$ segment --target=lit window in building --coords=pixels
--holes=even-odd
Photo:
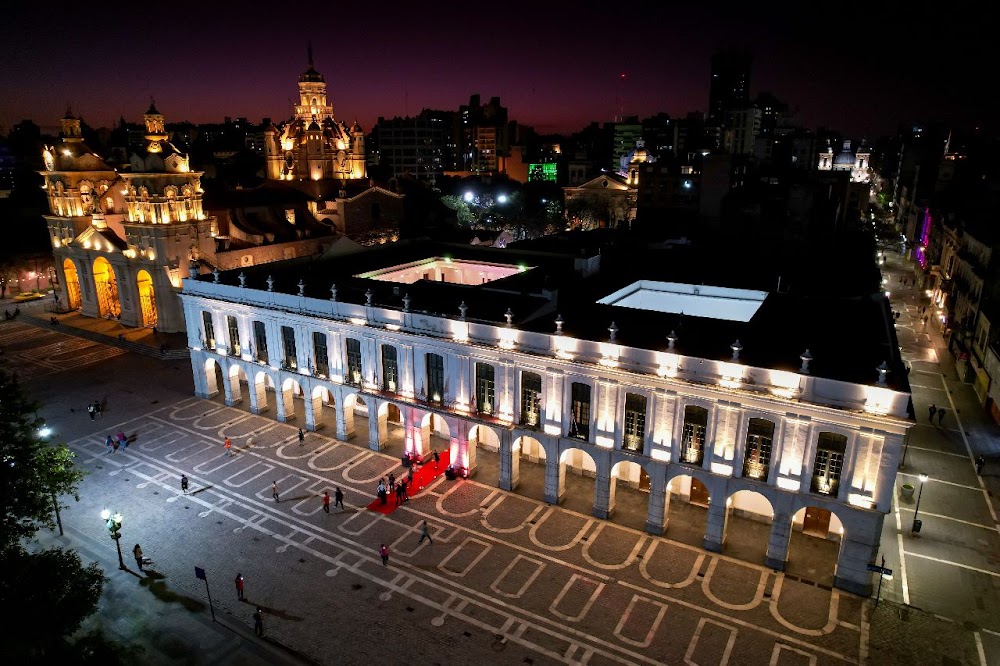
[[[255,346],[254,360],[265,364],[269,363],[269,358],[265,323],[261,321],[253,321],[254,344]]]
[[[748,425],[743,472],[745,477],[763,481],[768,477],[775,423],[764,419],[751,418]]]
[[[398,379],[397,351],[395,347],[391,345],[385,344],[381,346],[382,364],[382,390],[394,393],[397,391]]]
[[[444,361],[443,357],[437,354],[427,353],[425,357],[426,361],[427,399],[431,402],[439,404],[443,402],[444,390]]]
[[[227,316],[227,324],[229,339],[229,354],[233,356],[239,356],[241,352],[238,322],[237,317],[233,316]]]
[[[325,333],[317,331],[313,333],[313,345],[314,355],[315,373],[320,376],[325,377],[329,377],[329,356],[327,344],[327,337]]]
[[[216,344],[215,340],[214,325],[212,320],[212,316],[210,312],[202,311],[204,339],[204,347],[210,350],[214,350]]]
[[[587,384],[573,383],[571,390],[571,421],[569,435],[571,437],[589,441],[590,412],[591,402],[591,387]]]
[[[362,381],[362,361],[360,340],[349,338],[346,341],[347,370],[346,383],[355,386],[360,386]]]
[[[281,326],[281,332],[284,356],[283,360],[283,364],[286,369],[297,369],[297,359],[295,339],[295,332],[294,328],[286,326]]]
[[[842,472],[847,440],[846,436],[834,433],[823,432],[819,435],[811,485],[811,492],[836,496],[839,488],[840,477]]]
[[[521,413],[520,424],[533,427],[539,427],[540,421],[542,380],[540,374],[529,372],[522,372],[521,377]]]
[[[625,426],[623,440],[623,448],[631,451],[642,452],[645,435],[646,403],[646,397],[641,395],[626,393],[625,406]]]
[[[702,407],[690,405],[685,407],[682,440],[681,461],[701,466],[704,459],[704,450],[708,419],[708,410]]]
[[[494,367],[488,363],[476,362],[475,369],[476,408],[479,413],[487,415],[493,414],[494,410],[495,384],[495,374]]]

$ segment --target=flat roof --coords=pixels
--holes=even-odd
[[[767,296],[767,292],[754,290],[737,289],[704,285],[696,285],[640,280],[601,299],[597,303],[621,307],[699,317],[747,322],[755,315]]]

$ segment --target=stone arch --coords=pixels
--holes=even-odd
[[[142,325],[145,327],[156,327],[158,316],[155,297],[155,291],[153,281],[150,275],[146,270],[142,269],[137,272],[136,283],[142,319]]]
[[[664,512],[667,529],[666,533],[671,538],[687,544],[703,547],[706,532],[711,494],[710,489],[713,485],[709,475],[699,468],[681,468],[676,470],[668,469],[666,488],[664,495]]]
[[[416,454],[426,457],[432,449],[446,449],[450,451],[452,463],[456,463],[459,453],[456,447],[452,447],[453,433],[452,425],[445,416],[431,411],[424,414],[420,421],[419,436],[414,442],[414,450]],[[453,429],[456,434],[457,429]]]
[[[227,404],[231,406],[238,404],[242,401],[244,394],[249,393],[249,381],[247,375],[240,363],[234,363],[230,365],[228,372],[229,378],[228,388]]]
[[[496,431],[488,425],[481,423],[473,423],[468,430],[466,441],[467,447],[464,465],[470,471],[479,468],[480,462],[480,448],[487,452],[485,457],[482,461],[487,465],[490,477],[495,477],[499,480],[499,456],[501,444],[500,437]]]
[[[830,504],[820,501],[811,501],[808,495],[797,498],[790,518],[791,532],[785,570],[816,582],[831,583],[836,575],[837,565],[846,533],[844,524]]]
[[[399,405],[387,400],[379,403],[377,408],[378,428],[378,449],[392,449],[387,452],[400,458],[405,450],[406,431],[405,412]]]
[[[722,538],[724,552],[728,555],[746,561],[762,564],[766,562],[771,530],[776,513],[774,505],[767,495],[755,489],[744,488],[735,490],[726,500],[726,514]],[[743,534],[751,534],[750,538],[739,539],[731,543],[727,543],[726,536],[731,523]]]
[[[625,511],[633,521],[638,520],[635,524],[628,525],[637,529],[645,529],[650,511],[649,503],[651,499],[649,488],[650,471],[646,469],[647,462],[629,458],[615,461],[610,470],[609,481],[607,511],[609,517],[613,515],[620,499],[629,511]],[[622,492],[619,497],[619,488]]]
[[[565,499],[567,508],[587,513],[591,513],[598,495],[596,487],[598,476],[598,462],[588,450],[577,446],[570,446],[561,450],[557,460],[549,461],[547,465],[547,472],[550,468],[555,467],[555,485],[556,489],[555,502],[562,503]],[[572,479],[573,492],[572,496],[568,496],[566,473],[568,467],[576,478]],[[582,479],[589,477],[594,479],[594,483],[588,483]],[[585,491],[589,485],[592,495],[588,498]]]
[[[347,394],[343,399],[343,404],[344,430],[343,439],[348,439],[353,438],[359,428],[363,428],[362,432],[368,433],[369,409],[369,405],[365,400],[358,392],[354,391]]]
[[[75,310],[81,307],[82,303],[79,275],[75,262],[69,258],[63,259],[63,266],[64,282],[67,307],[71,310]]]
[[[278,420],[284,422],[292,420],[296,416],[295,400],[304,400],[304,392],[301,385],[298,380],[293,377],[288,377],[281,383],[281,393],[278,414]]]
[[[269,406],[267,396],[268,392],[276,393],[276,386],[273,377],[267,372],[262,370],[258,371],[254,379],[254,389],[251,395],[251,411],[256,414],[262,413],[267,410]]]
[[[225,376],[221,366],[215,358],[210,356],[205,361],[204,368],[206,384],[206,393],[205,398],[212,398],[218,395],[220,391],[220,387],[224,387],[225,381]]]
[[[114,268],[104,256],[99,256],[94,260],[93,269],[93,274],[97,297],[99,316],[104,317],[119,317],[121,313],[121,308]]]
[[[522,494],[544,502],[546,498],[546,486],[548,454],[546,448],[540,440],[530,435],[524,434],[514,439],[511,446],[511,457],[510,461],[511,471],[510,485],[512,490],[517,490]]]
[[[330,390],[325,385],[316,385],[311,392],[313,422],[312,429],[317,430],[324,425],[326,418],[326,411],[330,410],[336,423],[336,408],[334,398]]]

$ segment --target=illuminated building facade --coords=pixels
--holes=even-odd
[[[835,585],[864,595],[871,591],[871,576],[865,565],[874,560],[907,430],[909,390],[899,357],[881,358],[886,350],[898,350],[883,295],[812,305],[785,293],[659,281],[647,262],[631,258],[634,274],[602,270],[598,244],[561,253],[448,245],[423,241],[399,244],[324,261],[288,262],[184,280],[183,295],[196,394],[296,422],[311,430],[326,427],[340,440],[354,439],[375,450],[426,455],[443,441],[460,474],[476,472],[479,460],[495,460],[499,478],[477,479],[513,491],[529,473],[544,479],[544,501],[558,504],[566,494],[566,472],[593,478],[593,514],[613,519],[617,496],[630,492],[646,493],[646,531],[669,536],[670,507],[679,503],[704,506],[704,549],[725,552],[727,525],[734,514],[769,524],[765,563],[783,569],[794,530],[838,542]],[[852,321],[851,340],[842,338],[843,321]]]
[[[155,327],[164,332],[179,332],[185,329],[178,293],[182,277],[187,276],[189,262],[214,253],[215,220],[202,210],[200,172],[191,171],[188,158],[167,141],[163,116],[152,105],[145,115],[145,147],[131,155],[128,170],[118,171],[110,167],[82,141],[80,121],[68,113],[61,121],[62,142],[44,148],[43,155],[45,170],[41,172],[51,211],[46,217],[59,285],[56,296],[61,310],[80,310],[85,316],[117,319],[128,327]]]
[[[844,140],[841,150],[834,155],[834,151],[831,145],[827,145],[826,149],[820,152],[817,167],[821,171],[837,171],[850,172],[851,182],[866,183],[871,182],[871,150],[863,142],[856,150],[852,149],[852,140]]]
[[[272,180],[299,181],[318,181],[332,179],[346,180],[363,179],[367,177],[364,132],[357,122],[350,126],[335,119],[333,106],[327,96],[327,85],[322,74],[314,69],[311,46],[309,52],[309,67],[299,78],[299,102],[295,107],[294,117],[280,127],[272,126],[265,131],[265,153],[267,177]]]

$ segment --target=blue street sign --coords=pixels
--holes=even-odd
[[[207,581],[205,570],[199,567],[195,567],[195,574],[197,578]]]
[[[868,564],[867,568],[869,571],[878,573],[881,575],[892,575],[892,569],[887,568],[883,567],[873,564]]]

